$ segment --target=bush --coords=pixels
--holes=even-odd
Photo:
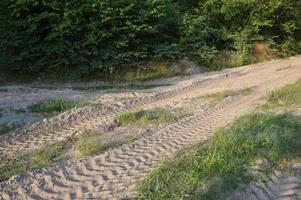
[[[253,0],[248,1],[242,0],[205,0],[200,2],[197,9],[191,14],[184,17],[182,30],[185,36],[183,37],[182,42],[186,53],[196,61],[205,66],[210,66],[213,60],[217,60],[220,50],[232,51],[236,51],[238,56],[236,61],[237,65],[248,64],[249,60],[248,55],[252,53],[254,45],[258,42],[268,43],[271,48],[277,49],[279,55],[288,56],[300,52],[297,39],[300,33],[301,25],[300,11],[301,5],[300,1],[288,0],[278,0],[274,1],[266,0],[260,2]]]
[[[0,72],[9,72],[15,76],[19,74],[37,74],[41,77],[60,74],[64,78],[78,79],[84,75],[91,75],[103,73],[111,75],[116,72],[140,69],[145,62],[170,60],[180,57],[187,56],[203,66],[211,67],[213,61],[217,60],[222,52],[227,51],[234,52],[237,57],[234,62],[237,66],[250,63],[248,54],[252,53],[253,47],[257,42],[265,43],[278,56],[287,56],[301,52],[301,48],[298,44],[301,39],[301,2],[293,0],[263,0],[259,2],[255,0],[147,0],[143,1],[139,0],[93,0],[87,1],[71,0],[61,1],[47,0],[43,1],[35,0],[1,0],[0,5]]]
[[[152,58],[168,57],[164,51],[165,48],[171,48],[172,44],[178,33],[178,27],[177,10],[173,3],[168,0],[161,1],[157,0],[148,0],[144,1],[136,0],[121,0],[113,1],[107,0],[75,1],[71,0],[61,1],[48,0],[44,1],[32,0],[17,0],[15,1],[5,0],[1,2],[0,12],[2,17],[1,44],[0,69],[8,71],[15,71],[24,73],[29,72],[66,72],[76,70],[80,70],[81,73],[90,73],[97,70],[102,71],[112,71],[116,68],[137,63]]]

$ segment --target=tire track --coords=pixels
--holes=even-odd
[[[300,183],[301,185],[301,164],[299,163],[294,165],[292,169],[298,173],[292,176],[287,170],[277,171],[274,172],[267,182],[253,182],[249,184],[246,188],[241,191],[237,191],[228,198],[228,200],[238,200],[242,199],[249,200],[289,200],[287,199],[294,200],[300,200],[301,198]]]
[[[229,89],[238,89],[255,85],[256,80],[260,80],[275,68],[279,68],[279,63],[286,62],[295,62],[301,59],[297,58],[293,58],[292,61],[276,61],[265,63],[265,65],[271,65],[272,70],[263,66],[264,64],[258,64],[254,66],[250,66],[229,70],[207,77],[202,77],[195,80],[186,86],[175,86],[170,89],[155,94],[150,96],[135,98],[120,104],[113,104],[106,106],[98,106],[76,109],[53,118],[43,120],[43,121],[36,123],[29,127],[23,128],[9,134],[0,137],[0,151],[3,159],[7,158],[17,152],[28,150],[47,144],[62,140],[73,135],[76,135],[81,133],[87,129],[97,129],[101,131],[105,131],[115,126],[118,113],[133,110],[142,107],[150,108],[156,106],[161,106],[167,103],[171,99],[183,98],[184,95],[196,96],[201,94]],[[245,77],[245,81],[242,82],[242,77]]]
[[[249,96],[235,96],[226,98],[223,102],[207,109],[201,109],[194,115],[169,124],[165,126],[161,126],[148,130],[135,142],[107,152],[103,154],[76,164],[76,163],[64,165],[42,170],[42,172],[33,172],[23,177],[15,177],[0,185],[1,196],[5,199],[84,199],[90,198],[103,199],[117,199],[131,195],[134,189],[135,183],[154,167],[158,166],[163,158],[168,158],[179,149],[197,142],[208,139],[216,128],[224,126],[231,122],[234,118],[251,110],[254,106],[259,98],[263,96],[267,90],[296,80],[300,76],[294,70],[289,73],[278,75],[267,81],[261,87],[256,88],[255,95]]]

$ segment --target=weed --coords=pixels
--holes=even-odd
[[[64,143],[62,142],[56,142],[56,143],[34,150],[29,154],[30,160],[30,168],[33,169],[38,169],[40,168],[49,166],[54,163],[58,161],[58,158],[62,155],[64,148]]]
[[[284,107],[295,106],[300,106],[301,104],[301,79],[299,80],[293,84],[290,84],[278,90],[270,92],[268,95],[267,102],[264,106],[263,104],[263,108],[268,109],[272,109]]]
[[[300,134],[301,128],[301,118],[299,117],[286,114],[254,114],[241,117],[237,120],[228,128],[218,130],[210,141],[205,142],[181,153],[171,161],[166,161],[156,170],[149,175],[139,184],[138,189],[141,195],[148,199],[223,199],[242,182],[246,183],[255,178],[248,173],[249,168],[259,159],[266,160],[268,164],[261,164],[260,168],[262,172],[267,174],[274,168],[280,166],[288,160],[300,156],[301,152]]]
[[[0,182],[8,179],[13,176],[30,170],[39,169],[50,166],[58,161],[58,158],[61,156],[64,149],[64,143],[62,142],[56,142],[56,143],[42,147],[31,152],[27,154],[21,155],[17,155],[10,159],[4,161],[0,163]]]
[[[98,134],[88,132],[79,136],[76,140],[74,144],[74,146],[82,155],[86,156],[90,156],[99,154],[105,151],[109,148],[110,148],[110,145],[104,144],[100,141],[98,140],[97,135]]]
[[[54,115],[73,109],[71,108],[79,107],[83,107],[89,105],[91,105],[92,104],[87,102],[81,101],[74,101],[58,99],[53,99],[55,100],[51,100],[39,102],[31,105],[27,108],[32,112],[49,114],[50,115]]]
[[[15,156],[15,157],[9,160],[3,161],[0,164],[0,182],[4,181],[15,175],[17,175],[24,172],[28,170],[28,167],[24,161],[20,156]]]
[[[167,123],[175,119],[177,117],[165,109],[159,108],[157,108],[153,110],[142,110],[126,113],[119,115],[119,122],[121,125],[128,124],[137,124],[141,125],[152,124],[158,124]]]
[[[5,123],[1,125],[0,126],[0,135],[3,134],[7,133],[17,128],[16,127],[14,124],[15,123],[10,122],[6,122],[8,123]]]
[[[115,148],[124,144],[126,144],[131,143],[137,139],[137,135],[133,135],[129,137],[125,140],[121,142],[110,142],[104,143],[100,140],[99,133],[87,132],[77,137],[74,141],[74,148],[80,152],[82,156],[91,156],[100,154],[108,150],[109,149]]]

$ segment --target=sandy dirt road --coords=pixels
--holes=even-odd
[[[159,88],[154,93],[143,96],[138,96],[122,102],[109,102],[105,105],[75,109],[52,118],[38,122],[32,125],[0,137],[0,149],[3,160],[17,152],[34,149],[42,145],[67,138],[72,135],[81,134],[84,130],[96,128],[101,131],[113,127],[119,113],[142,108],[169,107],[175,107],[183,105],[198,96],[214,92],[228,90],[237,90],[245,88],[253,88],[251,94],[244,96],[240,95],[227,97],[223,101],[211,106],[202,106],[195,110],[193,114],[167,124],[145,130],[141,137],[134,142],[108,151],[103,154],[75,163],[71,162],[15,177],[0,184],[0,199],[94,199],[118,199],[133,195],[135,184],[149,171],[160,164],[161,160],[168,158],[181,148],[207,139],[212,135],[215,129],[227,125],[237,117],[253,110],[261,99],[269,91],[294,82],[301,77],[301,57],[295,57],[285,60],[278,60],[260,64],[225,70],[218,72],[197,75],[168,87]]]

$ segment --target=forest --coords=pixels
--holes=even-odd
[[[138,70],[149,71],[147,63],[154,62],[170,62],[186,58],[209,70],[214,70],[226,67],[234,67],[259,62],[267,59],[292,56],[301,52],[301,1],[291,0],[142,0],[91,0],[87,1],[71,0],[1,0],[0,5],[0,70],[1,74],[9,77],[14,76],[50,76],[60,78],[71,78],[76,79],[97,74],[101,77],[108,77],[131,70]]]

